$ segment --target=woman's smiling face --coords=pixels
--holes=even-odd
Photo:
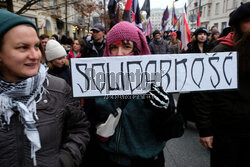
[[[40,41],[34,28],[28,25],[18,25],[7,32],[4,36],[2,40],[3,44],[0,51],[0,59],[1,73],[4,78],[8,81],[12,82],[16,82],[19,80],[26,78],[31,77],[37,74],[39,69],[41,57],[41,52],[39,48]]]

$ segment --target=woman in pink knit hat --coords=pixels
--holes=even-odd
[[[107,35],[106,40],[104,55],[102,56],[116,56],[137,55],[147,55],[151,54],[147,43],[146,39],[143,34],[142,31],[132,24],[128,22],[124,21],[116,25],[111,29]],[[128,49],[131,48],[132,50]]]
[[[85,167],[92,166],[126,167],[137,167],[141,166],[146,167],[164,167],[164,159],[163,150],[167,141],[171,138],[181,136],[183,132],[182,119],[179,114],[174,113],[174,105],[172,96],[166,93],[159,87],[153,85],[150,92],[146,96],[132,96],[124,98],[104,97],[96,98],[91,100],[87,99],[85,103],[85,110],[92,124],[92,139],[88,147],[85,159],[90,162],[82,165]],[[104,56],[119,56],[142,55],[148,55],[150,52],[148,45],[144,36],[140,29],[128,22],[123,21],[117,24],[111,29],[107,35]]]

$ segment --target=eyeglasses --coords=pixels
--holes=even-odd
[[[99,33],[101,31],[93,30],[92,29],[93,33]]]

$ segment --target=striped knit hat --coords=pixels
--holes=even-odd
[[[110,45],[115,42],[118,41],[124,40],[128,40],[132,41],[136,43],[139,50],[139,55],[147,55],[151,54],[147,43],[146,39],[141,30],[131,23],[130,23],[126,21],[122,21],[114,26],[112,28],[108,33],[106,39],[105,49],[103,57],[104,56],[111,56],[110,51]]]

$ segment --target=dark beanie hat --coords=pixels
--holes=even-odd
[[[161,34],[159,30],[155,30],[153,33],[153,37],[157,34]]]
[[[220,32],[217,30],[212,30],[212,36],[218,33]]]
[[[206,33],[208,36],[208,32],[206,28],[202,27],[198,28],[194,33],[195,37],[197,37],[199,33]]]
[[[4,36],[4,34],[12,28],[18,25],[24,24],[28,24],[34,27],[34,28],[37,32],[37,29],[35,25],[29,20],[26,18],[10,12],[6,10],[0,9],[0,38]]]
[[[54,34],[51,36],[54,37],[56,40],[57,42],[59,39],[58,35]]]
[[[229,25],[231,26],[236,25],[242,21],[243,20],[250,17],[250,2],[249,2],[242,4],[242,5],[231,13],[230,14]]]

